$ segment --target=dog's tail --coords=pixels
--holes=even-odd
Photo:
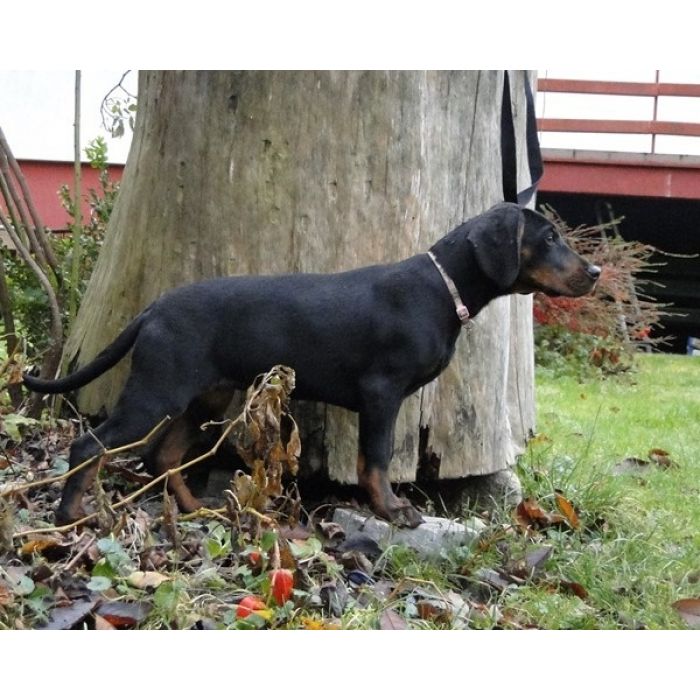
[[[51,394],[64,393],[81,387],[87,384],[115,365],[119,360],[123,358],[135,342],[146,314],[142,313],[130,323],[114,341],[104,349],[89,363],[74,373],[56,380],[43,379],[26,374],[22,375],[24,383],[31,391],[42,394]]]

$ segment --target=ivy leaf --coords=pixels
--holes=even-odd
[[[105,591],[112,587],[112,582],[109,578],[102,576],[93,576],[90,580],[86,585],[89,590],[96,592]]]
[[[34,427],[41,424],[38,420],[14,413],[10,413],[2,416],[2,430],[8,435],[12,441],[17,443],[21,442],[23,430],[28,427]]]
[[[312,536],[305,540],[293,540],[289,541],[289,546],[292,554],[298,561],[303,562],[313,558],[322,552],[323,546],[319,539]]]

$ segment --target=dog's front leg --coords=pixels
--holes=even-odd
[[[365,403],[365,408],[360,412],[359,425],[358,484],[366,490],[370,498],[373,512],[389,521],[416,527],[423,522],[420,512],[406,499],[397,497],[392,490],[388,475],[389,464],[393,451],[393,441],[394,425],[401,401],[392,401],[385,396],[377,396],[375,401]]]

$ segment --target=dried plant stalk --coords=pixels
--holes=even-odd
[[[653,345],[663,342],[664,338],[650,336],[652,330],[659,327],[662,315],[671,315],[666,304],[658,303],[645,291],[639,280],[641,274],[653,272],[663,263],[651,262],[652,255],[662,252],[650,245],[622,239],[615,230],[621,219],[594,226],[582,226],[572,229],[552,208],[545,208],[544,213],[556,226],[560,233],[574,250],[602,269],[602,274],[593,294],[578,298],[550,297],[537,292],[534,299],[534,318],[541,325],[561,326],[571,331],[584,333],[618,341],[624,349],[630,351],[641,345]]]

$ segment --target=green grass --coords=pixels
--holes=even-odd
[[[646,355],[639,358],[639,372],[614,380],[580,383],[567,377],[550,378],[545,371],[537,374],[538,435],[520,461],[519,472],[527,494],[546,502],[557,488],[581,511],[582,531],[554,538],[555,554],[548,563],[547,572],[583,584],[589,595],[585,601],[525,585],[509,596],[508,605],[546,628],[617,628],[622,627],[681,628],[685,626],[670,605],[676,600],[700,595],[700,360],[683,356]],[[625,457],[648,459],[649,450],[666,450],[677,467],[665,469],[654,466],[638,474],[614,476],[611,469]]]

